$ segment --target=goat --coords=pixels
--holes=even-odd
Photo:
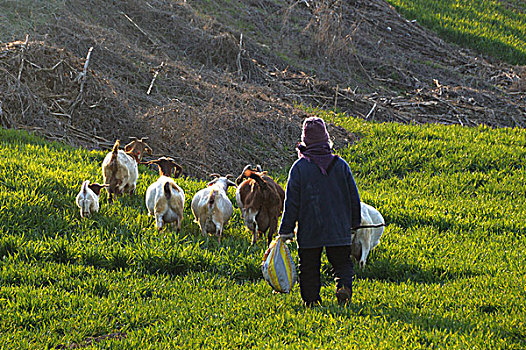
[[[104,183],[108,185],[109,202],[113,203],[113,194],[118,195],[125,193],[134,194],[138,177],[138,163],[141,162],[144,153],[151,154],[152,150],[143,140],[143,138],[139,140],[134,138],[134,140],[125,146],[124,151],[119,150],[120,140],[116,141],[111,152],[108,153],[103,161],[102,168]]]
[[[185,196],[184,192],[175,182],[170,176],[175,168],[174,178],[180,177],[182,171],[182,167],[176,163],[172,158],[162,157],[158,159],[147,162],[144,164],[156,164],[159,169],[159,177],[156,182],[150,185],[146,192],[145,201],[149,216],[154,216],[157,229],[161,231],[164,224],[175,222],[176,232],[180,231],[183,215]]]
[[[76,198],[76,204],[80,210],[80,216],[84,218],[89,216],[93,213],[99,211],[99,197],[101,189],[107,187],[107,185],[103,185],[96,183],[90,184],[89,180],[85,180],[82,184],[81,189]]]
[[[385,223],[384,219],[378,210],[371,206],[361,201],[361,226],[352,234],[351,247],[351,255],[354,256],[359,263],[360,268],[363,268],[366,264],[367,258],[371,250],[377,246],[382,235],[383,235]]]
[[[247,165],[241,174],[236,180],[238,187],[236,193],[236,200],[241,210],[245,226],[252,231],[252,244],[256,244],[258,233],[263,234],[268,231],[267,238],[267,245],[270,245],[273,236],[277,230],[278,221],[283,209],[283,205],[285,198],[285,190],[279,185],[263,171],[253,171],[251,165]],[[258,165],[257,170],[262,170]]]
[[[193,213],[195,217],[195,221],[199,224],[203,236],[207,236],[207,234],[214,234],[218,236],[218,243],[220,244],[223,228],[228,222],[233,213],[233,206],[227,195],[228,187],[231,186],[237,187],[235,183],[228,178],[233,175],[227,175],[223,177],[218,174],[210,174],[214,179],[208,183],[208,187],[202,189],[195,194],[192,200],[191,207]]]
[[[242,200],[240,194],[239,190],[236,190],[236,202],[239,209],[240,209],[242,213],[242,217],[244,218],[245,212]],[[245,174],[245,170],[253,168],[252,167],[252,165],[247,165],[241,174],[235,181],[236,185],[239,186],[247,177],[243,174]],[[258,163],[256,166],[256,171],[258,172],[262,172],[262,168]]]

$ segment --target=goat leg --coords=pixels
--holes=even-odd
[[[366,234],[362,242],[361,259],[360,257],[359,264],[360,268],[364,268],[365,267],[367,258],[370,250],[370,236],[369,231],[367,235]]]
[[[181,220],[178,218],[175,223],[176,230],[175,230],[177,234],[180,232],[181,228]]]
[[[251,243],[252,245],[256,244],[258,237],[259,231],[259,227],[256,220],[254,218],[253,224],[253,228],[252,243]]]
[[[163,220],[162,215],[161,215],[158,213],[155,214],[156,225],[159,232],[161,232],[163,228]]]
[[[204,222],[201,221],[203,220],[199,220],[199,222],[198,222],[201,229],[202,235],[203,237],[207,237],[208,235],[208,233],[206,231],[206,226]]]
[[[273,237],[277,230],[277,225],[278,221],[277,218],[272,218],[270,222],[269,229],[267,237],[267,246],[270,246]]]

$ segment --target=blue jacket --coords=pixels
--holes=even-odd
[[[358,227],[361,221],[360,199],[357,187],[349,166],[346,161],[338,157],[328,175],[323,175],[319,167],[314,163],[302,158],[295,162],[290,170],[286,189],[285,206],[279,230],[280,235],[292,233],[298,222],[297,239],[299,248],[317,248],[327,246],[351,245],[351,228]]]

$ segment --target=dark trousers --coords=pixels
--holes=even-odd
[[[299,258],[299,277],[300,291],[302,299],[306,304],[322,301],[319,294],[321,286],[320,276],[321,260],[321,255],[323,247],[318,248],[298,248]],[[351,258],[351,246],[335,246],[333,247],[325,247],[327,257],[332,266],[332,272],[335,278],[336,287],[338,289],[346,285],[352,292],[352,281],[354,277],[354,267]]]

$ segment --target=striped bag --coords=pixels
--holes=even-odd
[[[292,289],[297,278],[296,268],[293,260],[292,260],[290,252],[287,246],[279,236],[274,239],[265,253],[262,266],[262,271],[264,279],[266,280],[275,291],[283,293],[289,293]]]

